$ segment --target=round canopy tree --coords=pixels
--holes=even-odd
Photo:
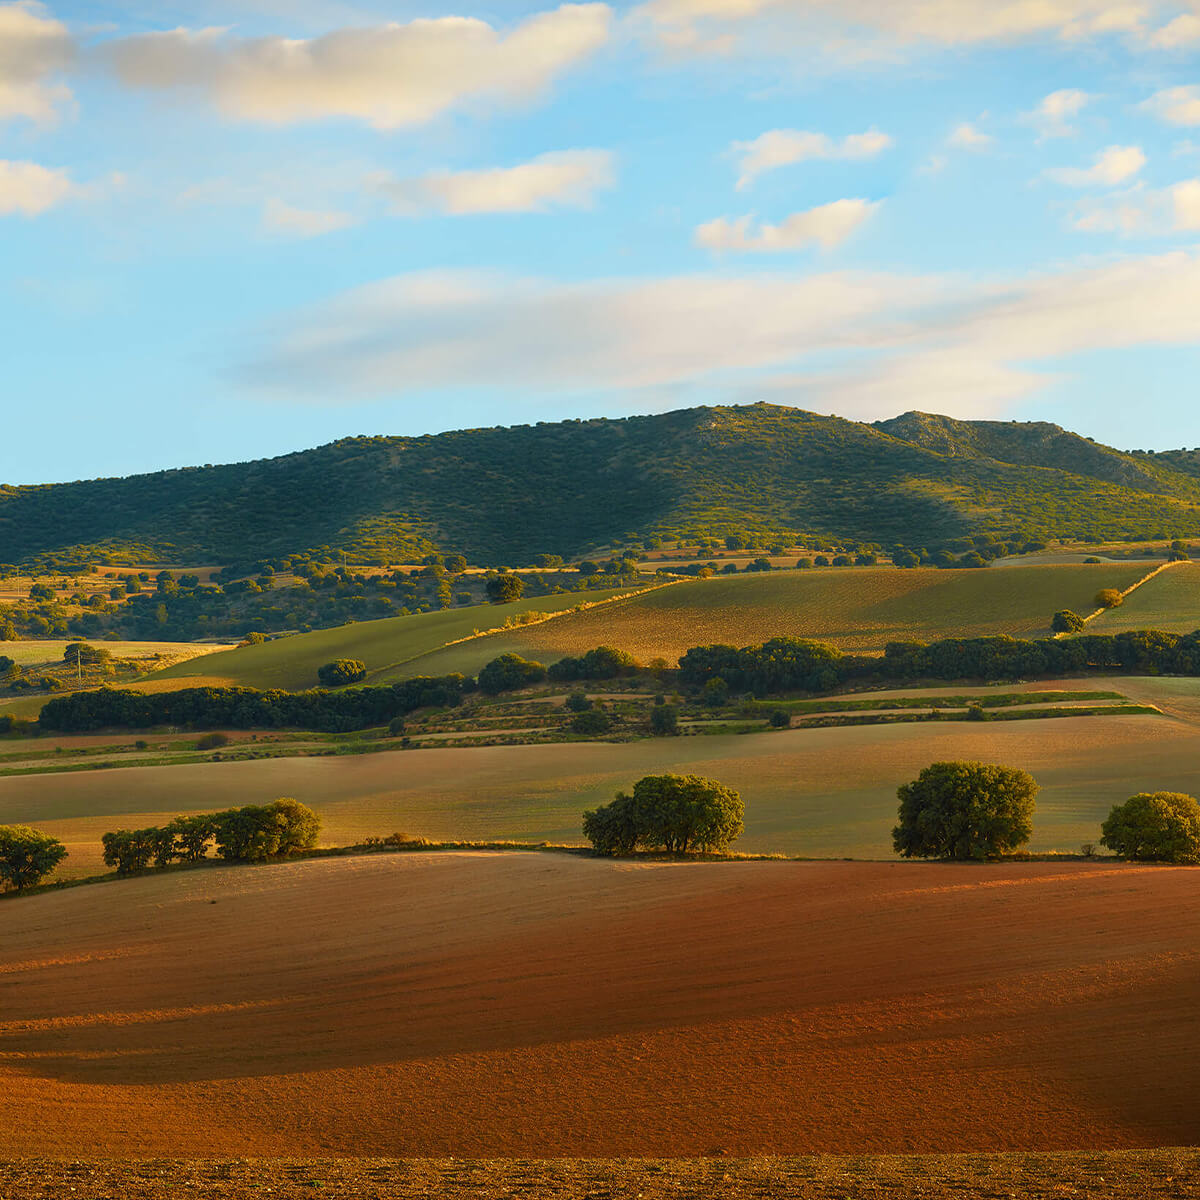
[[[1200,862],[1200,805],[1191,795],[1169,792],[1138,793],[1122,804],[1114,806],[1102,827],[1101,843],[1123,857],[1134,860],[1194,864]]]
[[[321,684],[327,687],[337,687],[361,681],[366,675],[366,666],[361,661],[348,659],[337,659],[332,662],[325,664],[318,669],[318,678]]]
[[[52,872],[67,855],[67,850],[60,841],[31,827],[24,825],[0,826],[0,884],[20,891],[35,885]]]
[[[637,846],[677,853],[724,851],[744,830],[744,804],[738,793],[715,780],[693,775],[664,774],[644,777],[635,784],[632,795],[619,794],[611,804],[584,814],[583,831],[600,853],[630,854]]]
[[[984,763],[955,761],[935,763],[924,769],[916,780],[899,787],[899,823],[892,832],[895,851],[906,858],[919,857],[983,860],[1012,852],[1029,840],[1032,834],[1032,817],[1038,784],[1023,770]]]

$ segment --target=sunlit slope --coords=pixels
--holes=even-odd
[[[480,630],[502,627],[507,620],[532,612],[559,612],[584,604],[595,604],[629,592],[625,589],[543,596],[495,606],[478,606],[350,624],[205,656],[202,660],[172,667],[149,677],[155,683],[177,679],[181,688],[194,678],[259,688],[301,689],[318,685],[318,667],[340,657],[360,660],[368,667],[368,682],[425,673],[422,667],[409,670],[403,664]],[[480,639],[481,646],[491,639]]]
[[[1192,563],[1182,563],[1164,571],[1130,594],[1120,607],[1108,611],[1089,622],[1088,633],[1117,633],[1125,630],[1155,629],[1179,633],[1189,633],[1200,628],[1200,567]]]
[[[1071,565],[989,570],[900,570],[892,568],[823,569],[742,575],[687,582],[545,624],[428,654],[413,666],[413,673],[471,672],[499,653],[512,650],[545,662],[607,643],[627,651],[644,661],[660,656],[672,663],[689,647],[714,643],[747,645],[778,636],[807,637],[829,642],[849,652],[880,652],[889,641],[1001,634],[1030,637],[1048,636],[1052,613],[1063,608],[1091,612],[1095,593],[1104,587],[1127,588],[1152,569],[1143,564]]]

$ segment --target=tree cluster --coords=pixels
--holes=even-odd
[[[590,680],[607,680],[634,674],[638,668],[638,663],[632,655],[610,646],[601,646],[588,651],[584,655],[575,657],[569,656],[560,659],[548,668],[548,675],[551,680],[559,682]]]
[[[744,804],[738,793],[713,779],[692,775],[665,774],[643,777],[634,786],[631,794],[619,793],[611,803],[583,814],[583,832],[598,853],[610,855],[628,855],[640,848],[679,854],[724,851],[744,830]]]
[[[123,875],[133,874],[152,865],[162,868],[175,861],[194,862],[206,858],[209,846],[215,846],[218,857],[231,862],[250,862],[285,856],[315,846],[320,829],[320,820],[311,808],[291,798],[280,798],[267,805],[253,805],[212,813],[177,818],[166,826],[105,833],[102,838],[104,863]]]

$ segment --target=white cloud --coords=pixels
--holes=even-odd
[[[0,216],[18,215],[32,218],[70,198],[79,190],[64,169],[48,168],[32,162],[0,160]]]
[[[499,32],[483,20],[461,17],[423,19],[371,28],[345,28],[308,40],[268,37],[252,39],[234,37],[224,29],[178,30],[133,36],[108,43],[102,50],[120,80],[129,87],[157,90],[189,87],[207,96],[230,118],[278,125],[339,117],[361,120],[383,131],[420,124],[470,100],[519,102],[538,94],[562,73],[601,47],[608,39],[611,11],[605,3],[569,4],[531,16],[507,32]]]
[[[878,208],[878,203],[856,198],[843,199],[789,216],[777,225],[755,223],[751,215],[732,220],[722,217],[701,225],[695,231],[696,244],[712,251],[765,252],[781,252],[803,250],[815,244],[828,251],[845,241]]]
[[[1043,139],[1071,136],[1075,131],[1070,123],[1094,97],[1080,89],[1061,89],[1047,95],[1033,112],[1024,115],[1024,119],[1035,126]]]
[[[334,210],[312,210],[293,207],[276,198],[270,198],[263,207],[262,227],[270,233],[306,238],[322,235],[349,227],[357,223],[357,219],[350,213]]]
[[[1156,49],[1173,50],[1193,46],[1200,41],[1200,16],[1193,14],[1184,14],[1177,17],[1151,35],[1148,43]]]
[[[1049,178],[1063,185],[1073,187],[1115,186],[1124,182],[1140,172],[1147,160],[1142,150],[1136,146],[1110,146],[1098,154],[1091,168],[1061,168],[1049,169],[1045,173]]]
[[[1200,125],[1200,85],[1187,85],[1160,90],[1142,104],[1142,107],[1167,123],[1180,126],[1193,126]]]
[[[1179,233],[1190,233],[1200,230],[1200,179],[1188,179],[1164,189],[1135,188],[1122,193],[1085,203],[1075,215],[1073,225],[1078,231],[1092,233],[1114,233],[1126,236],[1161,236]]]
[[[849,39],[861,44],[872,35],[892,47],[921,42],[946,46],[1017,40],[1048,35],[1071,40],[1118,33],[1143,34],[1148,5],[1134,0],[647,0],[635,11],[642,22],[673,48],[717,48],[727,52],[732,31],[747,31],[765,24],[790,29],[839,48]]]
[[[958,125],[947,138],[947,144],[953,148],[964,149],[972,151],[981,151],[991,145],[994,139],[989,135],[979,130],[973,124],[964,122]]]
[[[1062,375],[1070,354],[1141,346],[1194,344],[1200,337],[1200,251],[1175,252],[992,282],[916,275],[848,273],[732,278],[709,275],[564,283],[457,272],[399,276],[353,290],[292,318],[247,372],[252,383],[283,394],[422,396],[462,389],[509,390],[531,395],[700,387],[710,396],[740,395],[791,381],[791,401],[876,416],[917,405],[961,412],[1001,406]],[[1200,209],[1200,185],[1192,198]]]
[[[18,3],[0,4],[0,120],[21,116],[42,125],[54,123],[59,106],[71,99],[71,91],[52,77],[70,64],[74,55],[74,43],[64,25],[46,14],[42,6],[29,0],[18,0]]]
[[[585,149],[542,154],[531,161],[514,166],[457,171],[438,171],[411,179],[398,179],[386,174],[374,178],[373,187],[388,198],[394,211],[402,215],[416,215],[427,212],[461,215],[471,214],[543,212],[555,207],[588,207],[597,191],[614,185],[613,158],[609,151]]]
[[[744,190],[762,173],[811,159],[833,159],[860,160],[872,157],[893,146],[893,138],[874,129],[858,134],[848,135],[839,142],[822,133],[785,129],[776,129],[764,133],[752,141],[732,143],[731,150],[740,156],[737,190]]]

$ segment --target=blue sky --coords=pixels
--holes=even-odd
[[[1052,420],[1123,448],[1200,445],[1194,393],[1200,354],[1200,3],[1157,0],[657,0],[633,4],[284,2],[0,4],[0,313],[4,407],[0,483],[46,482],[268,456],[359,433],[411,433],[763,399],[870,421],[914,408],[976,418]]]

